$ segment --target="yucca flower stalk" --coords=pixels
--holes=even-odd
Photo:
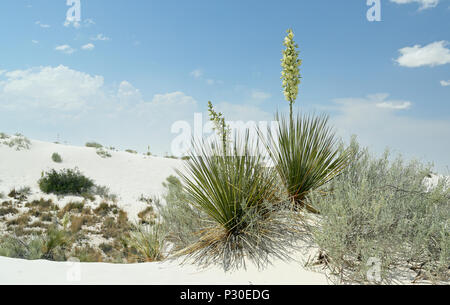
[[[225,119],[222,113],[217,113],[215,110],[213,105],[211,101],[209,101],[208,104],[208,108],[210,119],[214,124],[214,129],[221,139],[222,149],[223,156],[225,156],[227,151],[227,144],[229,140],[230,130],[228,125],[226,124]]]
[[[284,95],[286,99],[289,103],[290,109],[290,122],[293,123],[293,105],[297,99],[298,93],[298,87],[300,83],[301,76],[300,75],[300,67],[303,61],[299,57],[298,45],[294,42],[294,35],[293,30],[289,29],[283,43],[286,49],[282,51],[283,58],[281,60],[281,65],[283,69],[281,74],[282,84],[284,91]]]

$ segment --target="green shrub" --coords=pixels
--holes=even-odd
[[[97,149],[96,153],[102,158],[109,158],[113,156],[106,150],[102,148],[98,149]]]
[[[87,147],[94,148],[98,149],[103,148],[103,145],[100,144],[96,142],[88,142],[84,145]]]
[[[65,231],[59,229],[54,226],[50,226],[42,235],[34,235],[24,238],[20,238],[16,236],[4,236],[0,237],[0,256],[33,260],[36,259],[45,259],[49,260],[62,261],[66,260],[65,252],[71,248],[72,241],[69,234]]]
[[[94,185],[94,182],[90,179],[86,177],[77,170],[65,169],[58,172],[55,170],[45,173],[41,179],[38,182],[40,188],[43,192],[48,194],[50,193],[60,195],[80,195],[84,193],[89,192]]]
[[[309,192],[322,186],[330,181],[341,173],[348,163],[349,155],[348,151],[340,151],[336,144],[337,140],[332,130],[328,125],[328,117],[324,116],[315,117],[298,115],[292,123],[282,116],[277,115],[278,127],[276,136],[270,132],[268,141],[266,141],[266,147],[284,187],[290,198],[297,206],[306,208],[311,212],[317,213],[318,211],[313,207],[304,201]]]
[[[445,188],[443,182],[428,193],[424,184],[424,178],[430,172],[429,168],[415,161],[406,164],[400,156],[391,162],[387,152],[380,158],[373,158],[366,149],[360,149],[355,139],[351,145],[352,159],[349,167],[324,188],[312,193],[309,199],[312,204],[320,209],[321,214],[319,218],[314,220],[313,225],[308,225],[313,241],[318,245],[329,268],[344,281],[353,282],[368,282],[367,273],[370,267],[369,261],[374,258],[381,262],[381,281],[387,283],[395,281],[391,274],[397,274],[400,268],[416,270],[420,276],[416,279],[449,280],[450,254],[450,232],[448,228],[450,217],[450,190]]]
[[[56,163],[62,163],[62,161],[63,161],[61,156],[57,153],[53,153],[51,159],[52,157],[52,160]]]
[[[137,154],[138,152],[134,150],[128,149],[125,151],[132,154]]]
[[[23,240],[17,237],[8,236],[0,237],[0,256],[8,257],[13,258],[28,259],[30,260],[41,259],[43,254],[42,250],[43,248],[43,242],[42,238],[35,236],[26,240]]]

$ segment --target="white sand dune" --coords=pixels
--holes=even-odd
[[[95,180],[97,184],[109,187],[111,192],[119,196],[118,205],[127,211],[131,217],[144,208],[145,204],[139,201],[139,197],[143,194],[147,196],[160,195],[165,191],[162,184],[168,176],[175,174],[175,168],[181,168],[184,161],[131,154],[126,152],[112,152],[112,158],[102,159],[93,148],[68,146],[37,141],[32,141],[31,150],[18,151],[0,144],[0,192],[7,193],[13,188],[28,186],[32,188],[34,198],[53,197],[41,193],[37,184],[42,172],[52,169],[72,168],[77,167],[87,176]],[[253,266],[248,266],[248,270],[242,270],[232,273],[226,273],[217,267],[199,271],[195,266],[187,265],[181,266],[177,261],[157,263],[133,264],[80,263],[40,261],[30,261],[0,257],[0,284],[328,284],[325,274],[305,270],[300,261],[302,256],[298,254],[297,261],[288,262],[276,261],[264,271],[259,271]],[[63,157],[63,163],[59,164],[53,162],[50,157],[55,151]]]
[[[124,152],[110,152],[113,157],[104,159],[98,156],[94,148],[70,146],[31,140],[32,145],[30,150],[17,151],[4,145],[0,145],[0,192],[7,193],[13,188],[19,188],[25,186],[31,187],[34,195],[31,199],[38,197],[51,198],[56,199],[56,196],[46,195],[41,192],[37,183],[43,171],[54,169],[59,170],[65,168],[77,168],[88,177],[94,180],[96,184],[110,188],[111,193],[119,196],[118,205],[126,211],[132,218],[145,207],[145,203],[139,201],[140,196],[160,196],[164,190],[162,183],[171,175],[175,175],[175,168],[182,168],[183,161],[174,159],[152,157]],[[51,156],[55,152],[61,155],[63,162],[59,164],[52,161]],[[73,198],[65,198],[70,201]]]

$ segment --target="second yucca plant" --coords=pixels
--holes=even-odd
[[[328,116],[298,115],[295,119],[289,123],[287,119],[281,115],[277,115],[275,119],[279,122],[276,136],[270,133],[267,143],[268,152],[274,164],[274,166],[285,188],[289,197],[295,205],[306,209],[314,213],[320,212],[306,202],[306,197],[310,191],[317,189],[325,184],[341,173],[343,169],[347,166],[349,158],[349,152],[345,151],[341,151],[337,145],[337,140],[332,130],[328,125]]]
[[[282,116],[277,114],[276,119],[279,123],[276,136],[270,133],[269,140],[266,142],[269,154],[288,195],[297,206],[306,207],[310,212],[319,213],[316,209],[306,203],[306,196],[310,191],[320,187],[332,179],[344,169],[348,162],[348,153],[339,151],[336,145],[336,138],[331,128],[328,127],[328,116],[297,115],[294,119],[292,107],[298,95],[298,88],[301,78],[299,69],[302,63],[299,57],[298,46],[294,41],[294,33],[289,29],[283,43],[286,48],[283,52],[282,64],[282,83],[285,97],[290,106],[289,121]]]

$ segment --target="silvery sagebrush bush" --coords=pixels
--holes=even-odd
[[[321,215],[315,218],[310,217],[309,228],[312,239],[319,247],[322,259],[334,274],[339,276],[340,280],[352,282],[368,282],[367,275],[371,268],[370,261],[375,259],[381,263],[381,282],[391,283],[398,279],[399,271],[415,271],[416,280],[448,281],[450,262],[450,191],[443,181],[428,191],[423,179],[430,173],[430,166],[426,166],[417,161],[405,162],[401,156],[393,159],[387,150],[380,158],[375,158],[365,149],[361,149],[354,138],[350,146],[353,153],[351,163],[342,173],[329,184],[311,194],[308,201],[320,210]]]

